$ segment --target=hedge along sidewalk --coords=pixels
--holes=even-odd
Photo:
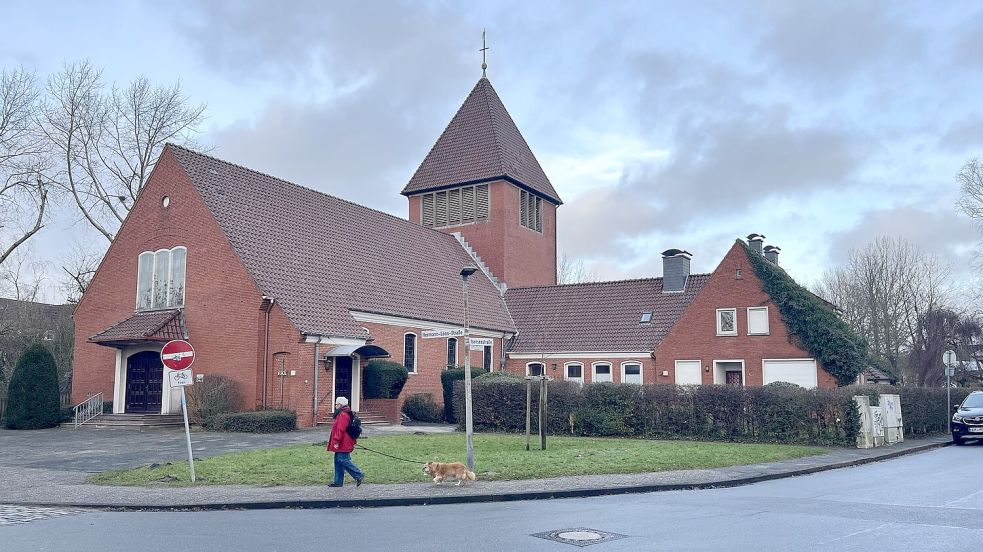
[[[519,435],[477,434],[475,440],[478,478],[483,481],[499,481],[587,475],[646,473],[674,470],[708,469],[739,465],[757,464],[829,453],[829,448],[778,445],[565,437],[550,437],[546,451],[537,450],[525,451],[525,438]],[[197,483],[207,485],[324,485],[330,481],[330,457],[323,444],[313,446],[300,445],[206,458],[196,462]],[[376,436],[359,443],[383,453],[419,462],[399,461],[364,450],[356,450],[352,459],[366,472],[369,483],[406,483],[427,481],[420,468],[425,461],[457,461],[463,457],[463,436],[459,434]],[[107,472],[90,477],[88,482],[106,485],[189,486],[187,463],[179,462],[155,467]]]

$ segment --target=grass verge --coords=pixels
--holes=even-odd
[[[572,475],[636,473],[708,468],[752,464],[827,453],[827,449],[803,446],[733,443],[640,440],[602,438],[550,437],[546,451],[538,450],[538,440],[526,452],[524,435],[476,434],[474,440],[476,471],[480,480],[503,480],[532,479]],[[329,483],[332,469],[332,455],[326,452],[322,445],[297,445],[224,455],[196,460],[197,484],[270,486],[289,485],[320,485]],[[424,461],[464,461],[465,439],[463,434],[439,434],[382,436],[362,439],[360,444],[393,456],[420,461],[411,463],[392,459],[364,450],[356,449],[351,458],[366,472],[369,483],[398,483],[423,482],[428,479],[421,471]],[[158,466],[105,472],[90,476],[88,482],[106,485],[154,486],[188,486],[190,482],[187,462],[175,462]]]

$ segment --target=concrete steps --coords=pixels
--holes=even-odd
[[[363,426],[378,425],[388,425],[392,424],[379,413],[369,410],[363,410],[356,413],[361,420]],[[317,425],[329,424],[333,424],[333,416],[329,413],[328,415],[321,417],[317,420]]]
[[[84,423],[80,428],[112,428],[116,427],[137,428],[162,427],[176,427],[183,426],[183,415],[178,414],[174,415],[146,414],[102,414]],[[74,427],[74,422],[61,425],[69,427]]]

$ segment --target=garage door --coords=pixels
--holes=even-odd
[[[702,384],[702,379],[700,369],[700,360],[675,360],[675,383],[678,385],[698,385]]]
[[[763,360],[763,383],[767,384],[777,381],[782,381],[796,384],[805,388],[815,388],[818,384],[817,362],[813,359],[774,359],[772,360]]]

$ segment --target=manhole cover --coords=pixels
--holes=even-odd
[[[626,535],[601,531],[588,528],[569,528],[534,534],[532,536],[544,539],[572,545],[582,547],[609,541],[625,538]]]

